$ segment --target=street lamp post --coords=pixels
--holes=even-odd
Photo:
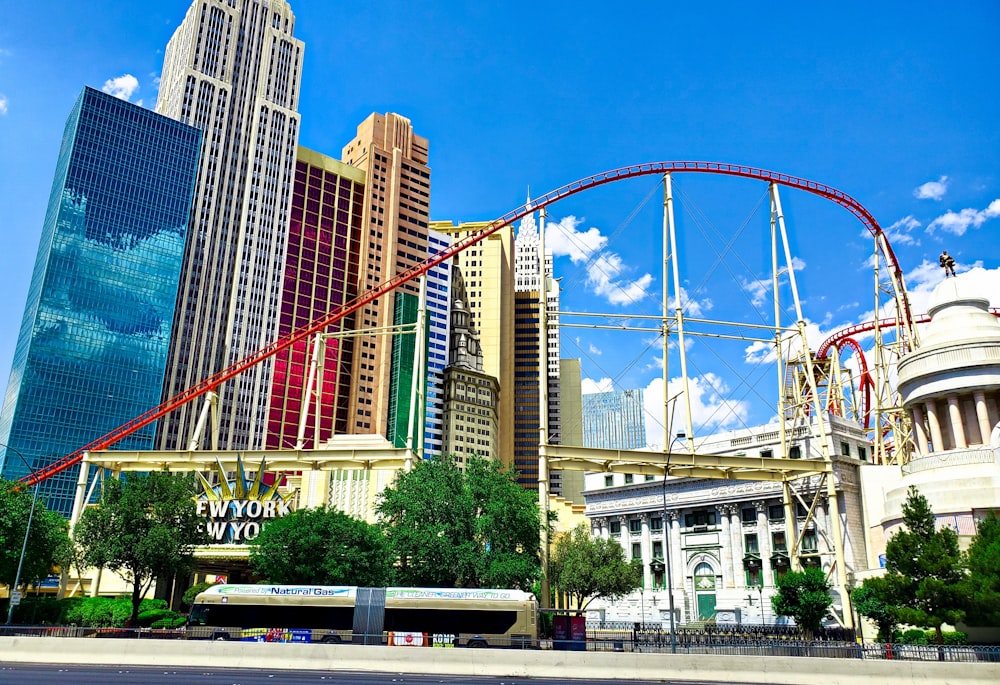
[[[10,590],[9,607],[5,625],[10,626],[12,622],[12,616],[15,605],[13,601],[14,594],[20,584],[20,580],[27,549],[33,517],[36,506],[38,493],[39,483],[35,483],[33,490],[32,503],[30,509],[18,565],[16,572],[14,583]],[[3,445],[7,451],[16,454],[31,474],[32,469],[22,454],[14,448],[8,445]]]
[[[671,647],[672,653],[676,653],[675,612],[673,589],[670,529],[667,508],[667,480],[669,468],[669,458],[673,443],[677,440],[685,437],[685,433],[678,433],[676,437],[668,446],[664,469],[664,477],[662,487],[663,520],[664,540],[664,553],[668,598],[669,624]]]

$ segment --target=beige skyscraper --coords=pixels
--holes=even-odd
[[[430,169],[428,165],[428,139],[415,135],[409,119],[399,115],[373,113],[358,126],[356,138],[343,148],[342,161],[366,172],[366,179],[357,292],[363,293],[426,260],[428,256],[428,226],[430,191]],[[392,337],[371,335],[359,337],[355,343],[355,367],[348,425],[350,433],[387,435],[392,381]],[[419,294],[419,281],[415,280],[400,287],[392,294],[370,303],[357,313],[355,324],[358,329],[384,328],[393,325],[398,293]]]
[[[299,132],[298,102],[304,44],[293,36],[294,16],[286,0],[200,0],[194,3],[167,45],[156,111],[203,130],[203,143],[164,390],[169,398],[276,340],[289,219],[289,207]],[[248,370],[219,389],[222,403],[219,447],[257,450],[264,447],[272,363],[265,363]],[[165,417],[157,440],[163,448],[186,447],[200,407],[192,403]]]
[[[499,392],[497,413],[499,426],[497,450],[502,461],[509,465],[513,463],[514,441],[514,282],[513,246],[511,229],[507,227],[496,232],[482,241],[455,256],[454,263],[459,267],[465,284],[470,322],[478,332],[483,355],[483,372],[499,381]],[[450,221],[431,222],[432,229],[451,236],[455,242],[480,231],[486,226],[486,222],[469,222],[456,225]]]

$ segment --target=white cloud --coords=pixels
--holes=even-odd
[[[772,290],[773,280],[771,277],[758,279],[742,281],[742,288],[750,295],[753,306],[760,306],[766,302]],[[801,271],[806,267],[806,263],[801,259],[797,257],[792,257],[792,268],[796,271]],[[788,271],[787,266],[780,267],[778,275],[780,280]]]
[[[602,355],[602,350],[594,345],[593,343],[589,343],[588,350],[590,354],[598,356]]]
[[[1000,216],[1000,198],[993,200],[984,210],[976,210],[972,208],[966,208],[957,213],[951,210],[933,220],[927,227],[926,232],[932,234],[939,229],[944,232],[953,234],[960,237],[970,228],[978,228],[988,220]]]
[[[137,78],[130,74],[124,74],[124,75],[107,80],[102,88],[104,92],[124,100],[129,101],[134,93],[139,89],[139,83]]]
[[[771,363],[775,362],[777,358],[774,343],[770,342],[756,341],[744,348],[745,362],[750,364]],[[821,325],[807,319],[805,325],[806,341],[810,348],[814,350],[826,339],[833,330],[837,330],[843,326],[835,326],[830,329],[821,328]],[[783,357],[786,359],[797,354],[801,349],[801,341],[797,333],[785,335],[783,339]],[[846,326],[851,324],[842,324]]]
[[[596,381],[590,378],[584,378],[581,382],[581,394],[591,394],[609,392],[614,391],[614,384],[612,378],[602,378]]]
[[[6,115],[8,112],[8,100],[6,96],[0,93],[0,115]]]
[[[747,402],[727,399],[728,387],[716,374],[708,373],[702,376],[689,379],[691,414],[695,434],[700,435],[733,425],[741,425],[748,416],[749,406]],[[643,389],[647,445],[662,449],[665,431],[663,424],[664,405],[663,378],[655,378]],[[670,422],[670,429],[673,434],[686,431],[687,402],[684,397],[682,377],[670,379],[668,386],[668,397],[678,397],[670,402],[675,415]]]
[[[607,299],[609,303],[616,305],[630,304],[642,300],[649,294],[647,290],[654,280],[649,272],[634,280],[623,276],[631,270],[617,253],[604,250],[609,240],[596,226],[583,231],[577,230],[583,220],[571,215],[546,224],[546,249],[552,251],[553,257],[566,256],[575,264],[583,265],[586,272],[587,283],[594,293]]]
[[[948,176],[941,176],[938,181],[929,181],[917,187],[913,192],[914,197],[921,199],[931,199],[939,202],[947,192],[948,180]]]
[[[583,262],[595,253],[604,248],[608,241],[595,226],[583,232],[576,230],[583,220],[571,215],[554,222],[546,223],[545,240],[547,250],[551,250],[554,257],[567,256],[575,263]]]
[[[892,245],[918,245],[921,243],[912,236],[912,231],[922,225],[915,217],[910,215],[898,220],[888,227],[883,229],[884,234]],[[862,235],[868,239],[871,235],[867,230]]]
[[[647,273],[637,279],[633,280],[619,278],[626,269],[619,254],[609,252],[604,252],[592,260],[587,266],[587,282],[596,294],[604,297],[612,304],[618,305],[627,304],[633,304],[640,301],[649,295],[648,289],[652,282],[653,278],[651,274]]]

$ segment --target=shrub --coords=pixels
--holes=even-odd
[[[211,582],[202,582],[193,585],[185,591],[182,597],[182,603],[185,608],[189,609],[197,595],[217,583]]]

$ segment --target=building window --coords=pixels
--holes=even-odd
[[[641,534],[641,519],[629,519],[628,523],[629,525],[629,532],[632,534]]]
[[[756,567],[746,570],[746,582],[748,587],[761,587],[763,584],[761,569]]]
[[[760,455],[761,458],[768,459],[773,458],[773,450],[769,449],[765,450],[761,450]]]
[[[780,531],[772,533],[772,547],[775,552],[787,552],[787,547],[785,533]]]
[[[789,457],[792,459],[801,459],[801,448],[797,445],[792,445],[789,450]]]
[[[654,541],[652,547],[652,555],[654,559],[664,559],[663,550],[663,541]]]
[[[610,524],[610,532],[611,536],[616,537],[621,537],[621,523],[618,521],[612,521]]]
[[[808,510],[801,502],[796,502],[795,506],[796,508],[796,516],[799,518],[804,518],[808,515]]]
[[[801,546],[802,551],[806,553],[814,552],[818,551],[817,537],[815,531],[811,530],[807,530],[803,532]]]
[[[768,517],[770,521],[775,522],[785,521],[785,514],[783,505],[770,505],[768,508]]]
[[[867,461],[867,451],[864,446],[858,445],[858,458],[863,461]]]
[[[654,476],[652,475],[645,475],[645,481],[648,482],[652,481],[654,480]]]
[[[605,487],[612,487],[613,485],[613,476],[611,475],[606,475],[604,481]]]
[[[841,442],[840,447],[841,445],[841,454],[850,458],[851,454],[850,444],[847,442]]]
[[[625,474],[624,479],[625,484],[632,484],[634,480],[634,478],[633,474],[627,473],[629,474]]]
[[[759,554],[758,538],[757,534],[747,534],[744,537],[745,554]]]
[[[752,507],[741,508],[741,519],[743,523],[748,524],[756,523],[757,517],[756,509]]]
[[[716,525],[717,521],[717,513],[714,511],[705,510],[701,511],[693,512],[685,515],[685,527],[703,526]]]
[[[663,517],[655,516],[650,518],[650,528],[651,532],[661,532],[663,528]]]
[[[631,559],[642,559],[641,547],[641,543],[636,543],[632,543],[631,548]]]

